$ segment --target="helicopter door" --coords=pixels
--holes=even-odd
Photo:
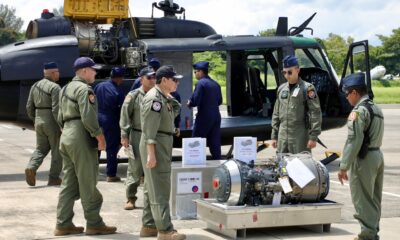
[[[363,41],[355,42],[350,45],[346,58],[340,83],[340,87],[342,86],[342,82],[343,78],[347,76],[356,72],[364,72],[366,75],[366,81],[368,94],[371,100],[374,97],[371,84],[370,66],[368,40]]]

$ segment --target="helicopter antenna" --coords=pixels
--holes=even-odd
[[[316,14],[316,12],[304,22],[298,27],[293,27],[288,31],[288,35],[291,36],[297,35],[301,33],[304,29],[309,29],[311,28],[307,28],[307,26],[312,20]]]

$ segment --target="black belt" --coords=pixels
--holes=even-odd
[[[64,123],[70,121],[75,120],[79,120],[82,118],[80,117],[73,117],[71,118],[66,119],[65,118]]]
[[[158,133],[165,134],[171,136],[175,135],[174,134],[174,133],[162,131],[158,131]],[[140,129],[133,128],[133,131],[142,132],[142,130]]]
[[[50,107],[35,107],[35,109],[53,109]]]
[[[158,133],[167,134],[165,135],[173,136],[174,134],[174,133],[162,131],[158,131]]]
[[[372,147],[367,149],[369,150],[367,151],[378,151],[381,149],[378,147]]]

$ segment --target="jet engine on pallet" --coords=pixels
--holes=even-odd
[[[213,177],[213,185],[214,193],[218,201],[230,205],[248,205],[255,206],[272,204],[274,200],[274,196],[279,198],[278,203],[300,203],[319,202],[325,199],[329,191],[329,176],[327,168],[318,161],[313,160],[311,154],[285,154],[277,156],[272,160],[260,165],[249,164],[236,160],[231,160],[227,161],[217,168]],[[304,181],[299,180],[305,180],[309,182],[303,186]],[[306,173],[303,177],[295,172],[303,174]]]

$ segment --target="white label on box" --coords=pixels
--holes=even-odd
[[[177,174],[177,194],[196,193],[201,193],[202,191],[202,173],[200,172],[181,172]]]
[[[282,177],[278,179],[285,194],[292,192],[292,188],[289,181],[289,178],[285,176],[286,177]]]
[[[289,176],[301,189],[316,177],[314,175],[302,161],[296,157],[292,160],[287,162],[287,164],[286,168]]]
[[[205,165],[206,163],[206,139],[204,138],[183,138],[182,147],[183,152],[182,159],[182,164],[185,165]]]
[[[252,160],[256,162],[257,154],[257,138],[253,137],[234,137],[234,158],[243,162],[248,163]]]

